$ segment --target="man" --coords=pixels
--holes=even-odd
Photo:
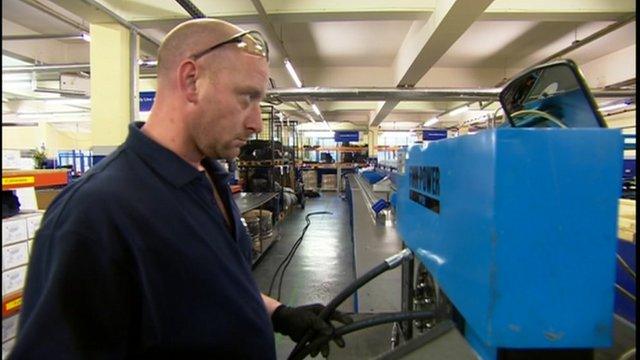
[[[261,359],[275,359],[273,330],[278,331],[298,341],[309,329],[321,334],[330,334],[334,327],[316,316],[324,306],[317,304],[295,308],[287,307],[259,292],[251,273],[251,243],[226,183],[228,174],[213,159],[233,159],[251,134],[261,131],[260,101],[265,95],[268,78],[268,52],[266,43],[257,32],[247,32],[226,22],[210,19],[186,21],[170,32],[159,48],[157,96],[148,121],[142,128],[131,124],[128,138],[117,150],[64,190],[49,207],[35,241],[26,284],[17,340],[12,357],[18,359],[83,358],[146,358],[151,357]],[[347,323],[350,319],[338,313],[334,319]],[[313,350],[327,355],[328,345]]]

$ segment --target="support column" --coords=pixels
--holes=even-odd
[[[132,120],[131,107],[130,103],[132,98],[131,89],[132,82],[130,32],[127,28],[115,23],[90,24],[91,43],[90,48],[91,94],[92,147],[102,149],[109,148],[113,149],[124,141],[128,133],[128,125]]]
[[[377,152],[376,148],[378,144],[378,128],[376,127],[371,127],[373,128],[369,128],[368,135],[368,153],[370,158],[374,158],[377,157]]]

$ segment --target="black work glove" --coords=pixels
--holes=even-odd
[[[303,338],[307,331],[314,330],[314,335],[310,340],[311,342],[319,337],[332,335],[335,329],[329,321],[324,321],[318,316],[325,307],[324,305],[317,303],[296,307],[289,307],[285,305],[280,305],[273,313],[271,317],[274,330],[275,331],[288,336],[297,343]],[[326,358],[329,352],[329,344],[327,342],[310,349],[310,353],[314,358],[319,352]],[[331,316],[329,320],[333,320],[346,324],[354,322],[350,317],[336,310]],[[340,347],[345,347],[345,342],[340,336],[333,339],[336,344]]]

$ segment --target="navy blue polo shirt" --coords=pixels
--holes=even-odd
[[[134,125],[130,125],[128,138],[118,149],[95,166],[77,181],[67,186],[48,208],[34,242],[25,288],[17,340],[12,357],[19,359],[80,358],[84,359],[161,357],[192,358],[276,359],[272,325],[251,272],[251,240],[240,220],[240,215],[226,183],[227,174],[215,160],[203,162],[231,213],[231,227],[227,225],[214,200],[212,186],[206,175],[146,136]]]

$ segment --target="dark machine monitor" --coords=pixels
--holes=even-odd
[[[509,122],[514,127],[558,127],[562,128],[581,127],[607,127],[599,111],[587,85],[576,64],[570,60],[562,60],[534,67],[525,71],[514,78],[505,86],[499,96],[500,101]]]

